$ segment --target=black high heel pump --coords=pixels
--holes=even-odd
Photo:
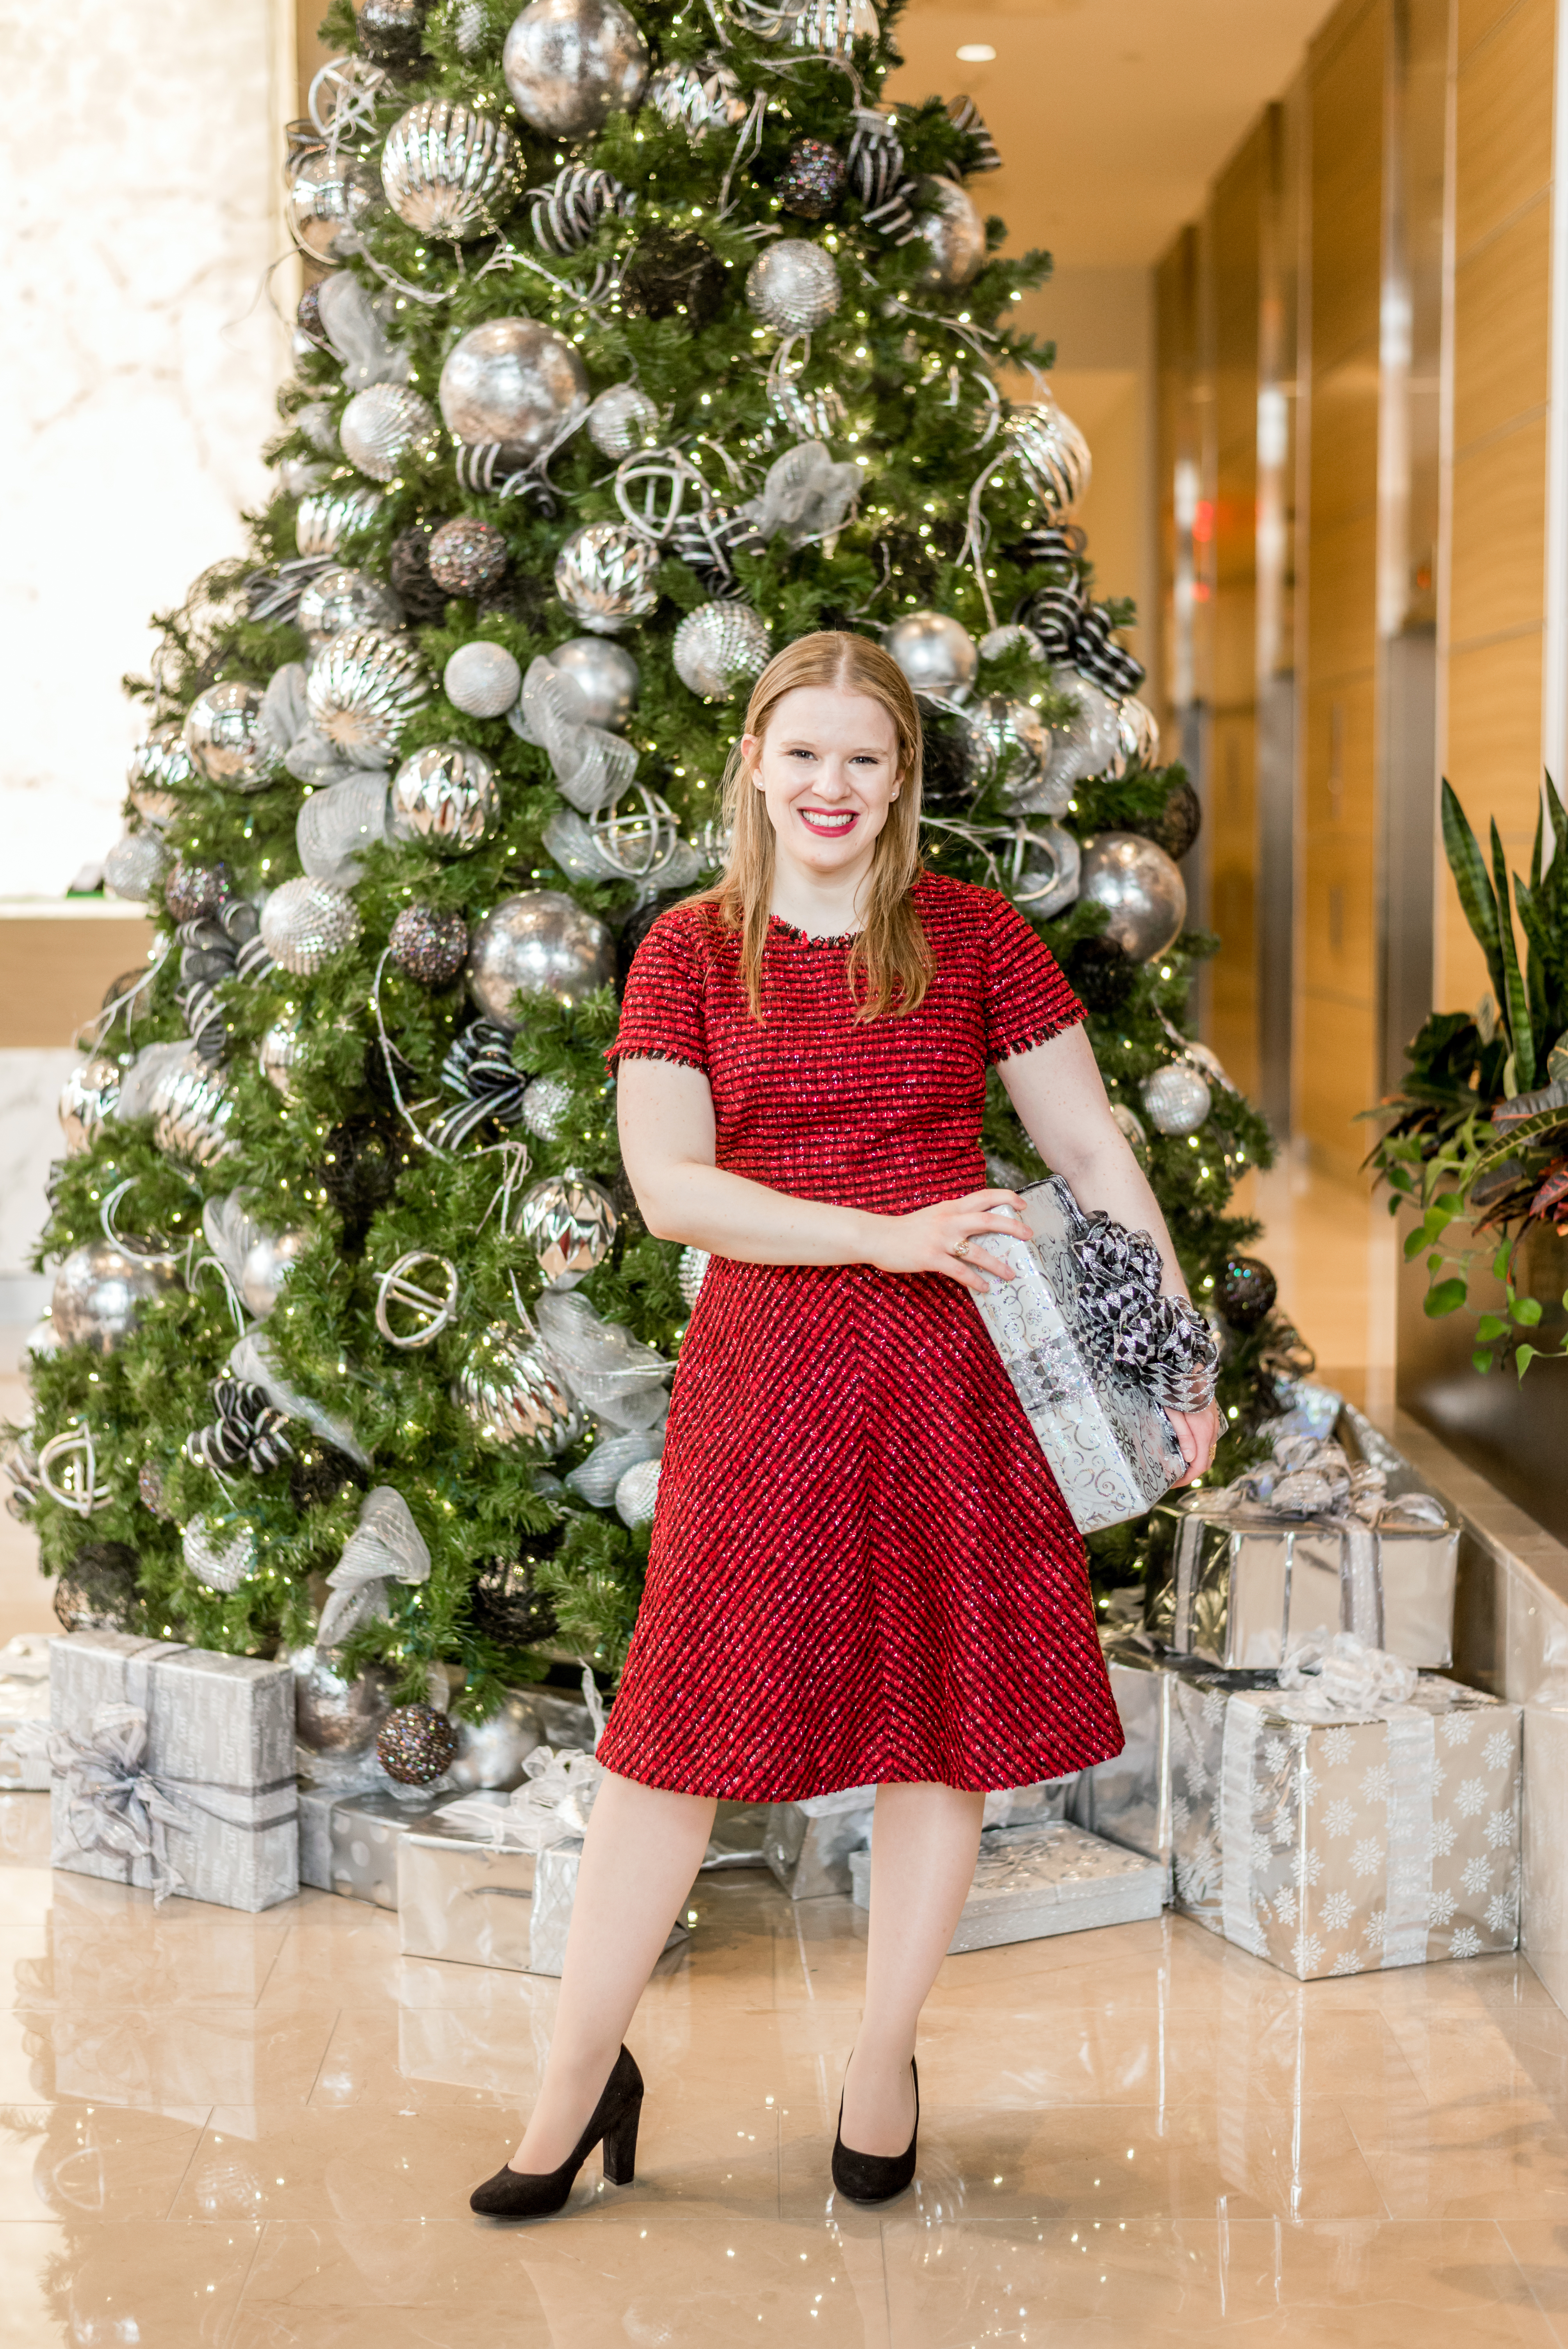
[[[893,2199],[912,2183],[916,2165],[920,2103],[917,2066],[912,2059],[916,2106],[915,2127],[905,2153],[895,2157],[880,2157],[861,2153],[845,2146],[841,2136],[842,2103],[841,2095],[839,2126],[832,2154],[831,2171],[835,2189],[858,2204],[879,2204]]]
[[[635,2062],[623,2044],[603,2091],[573,2154],[554,2171],[541,2174],[521,2173],[506,2166],[471,2192],[470,2208],[480,2215],[519,2219],[553,2215],[565,2205],[579,2171],[597,2143],[603,2143],[603,2173],[609,2183],[621,2187],[634,2183],[637,2134],[645,2085]]]

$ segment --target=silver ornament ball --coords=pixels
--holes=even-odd
[[[695,1309],[702,1284],[711,1261],[711,1253],[691,1245],[684,1247],[678,1262],[677,1278],[682,1297],[689,1312]]]
[[[1051,812],[1064,812],[1076,783],[1113,770],[1119,760],[1119,708],[1098,685],[1074,669],[1064,667],[1054,671],[1052,684],[1073,698],[1077,710],[1065,725],[1052,724],[1049,758],[1042,790],[1032,803],[1048,806]]]
[[[491,1790],[509,1792],[524,1783],[526,1759],[542,1742],[527,1701],[519,1693],[508,1691],[496,1710],[477,1724],[459,1718],[455,1724],[459,1741],[456,1756],[448,1768],[453,1785],[466,1791]]]
[[[1140,1094],[1150,1121],[1160,1133],[1180,1137],[1196,1133],[1207,1121],[1212,1106],[1210,1087],[1200,1071],[1183,1060],[1153,1071],[1141,1084]]]
[[[207,688],[197,696],[184,721],[184,743],[198,769],[210,781],[241,793],[263,789],[272,777],[271,756],[258,728],[263,691],[258,686],[240,681],[224,681]]]
[[[234,1104],[220,1072],[210,1068],[193,1050],[163,1070],[153,1088],[150,1102],[154,1145],[168,1155],[207,1166],[236,1154],[238,1146],[227,1132]]]
[[[1004,429],[1015,450],[1020,473],[1049,517],[1057,521],[1068,517],[1088,489],[1092,470],[1089,448],[1081,431],[1061,410],[1048,390],[1038,403],[1015,407],[1006,419]]]
[[[158,897],[166,856],[160,833],[153,828],[123,834],[108,851],[104,860],[103,877],[106,891],[123,901],[144,904]]]
[[[423,463],[432,457],[439,447],[438,421],[428,400],[407,386],[378,384],[356,392],[344,409],[338,438],[345,456],[360,471],[377,481],[389,482],[396,478],[406,462]]]
[[[132,805],[147,823],[165,825],[180,812],[181,792],[190,786],[195,773],[194,762],[177,722],[165,719],[132,750],[127,770],[128,790]]]
[[[256,1319],[265,1319],[275,1308],[283,1288],[300,1255],[308,1244],[308,1235],[301,1230],[259,1235],[243,1257],[239,1288],[245,1305]]]
[[[594,398],[587,412],[586,428],[592,444],[605,456],[617,460],[650,444],[657,433],[660,419],[656,403],[638,387],[629,382],[610,387]]]
[[[417,838],[445,855],[461,854],[478,847],[500,823],[500,806],[493,761],[481,750],[457,743],[436,743],[415,752],[398,767],[391,787],[390,810],[394,832],[403,839]]]
[[[556,648],[550,656],[561,686],[563,708],[574,721],[622,733],[634,708],[641,682],[636,660],[624,647],[600,636],[572,639]]]
[[[483,918],[473,933],[468,960],[468,984],[479,1011],[512,1033],[521,1022],[514,997],[548,996],[569,1005],[614,978],[614,941],[607,926],[562,891],[532,890],[504,899]]]
[[[539,1076],[530,1081],[523,1097],[521,1121],[526,1130],[537,1139],[547,1142],[554,1141],[560,1133],[572,1109],[573,1097],[572,1086],[563,1080],[550,1076]]]
[[[535,130],[559,138],[578,139],[599,129],[614,111],[634,112],[641,98],[649,75],[649,52],[636,24],[617,0],[531,0],[510,26],[502,51],[502,72],[519,115]]]
[[[504,646],[483,640],[474,640],[459,647],[449,658],[443,675],[443,687],[449,699],[464,714],[480,718],[501,716],[515,704],[521,687],[521,670],[515,657]]]
[[[563,1175],[550,1177],[532,1186],[522,1200],[521,1220],[521,1236],[535,1253],[546,1287],[562,1291],[573,1288],[602,1261],[614,1243],[618,1218],[607,1190],[570,1168]]]
[[[386,199],[401,220],[423,235],[460,242],[491,231],[514,203],[519,189],[515,143],[507,127],[484,113],[444,99],[431,99],[410,108],[388,131],[380,160]]]
[[[574,621],[595,634],[613,635],[653,612],[658,602],[657,575],[661,561],[656,548],[624,524],[603,522],[582,526],[566,540],[557,556],[553,576],[557,595]]]
[[[1148,1136],[1142,1123],[1130,1107],[1119,1102],[1111,1104],[1111,1118],[1127,1141],[1140,1166],[1146,1166],[1148,1155]]]
[[[408,718],[428,698],[428,688],[416,648],[406,640],[377,630],[348,628],[328,641],[313,661],[306,680],[306,706],[317,727],[352,763],[372,771],[387,767]]]
[[[904,616],[889,626],[883,639],[884,647],[915,691],[962,703],[972,689],[978,673],[979,653],[975,640],[957,620],[935,611],[921,610]]]
[[[807,238],[787,237],[769,245],[748,270],[746,281],[746,299],[753,313],[782,332],[809,332],[826,322],[841,307],[841,289],[837,268],[830,253]]]
[[[59,1097],[58,1114],[68,1155],[77,1155],[90,1147],[107,1122],[114,1117],[119,1099],[121,1072],[119,1063],[106,1057],[96,1056],[80,1062],[67,1078]]]
[[[438,396],[442,417],[455,440],[462,443],[502,446],[522,464],[553,443],[580,420],[588,408],[588,379],[576,347],[556,331],[525,317],[492,318],[467,332],[449,353],[441,369]]]
[[[1077,900],[1080,886],[1081,852],[1075,835],[1055,823],[1031,823],[1019,827],[1007,864],[1007,895],[1036,919],[1049,919]]]
[[[100,1238],[67,1255],[57,1272],[50,1308],[50,1324],[58,1346],[77,1348],[104,1356],[115,1352],[134,1330],[145,1308],[180,1285],[174,1259],[160,1254],[141,1254],[114,1241]]]
[[[349,892],[333,882],[301,875],[283,884],[267,897],[261,913],[261,939],[275,964],[294,976],[309,977],[321,968],[328,959],[353,944],[362,933],[363,922]]]
[[[985,260],[986,243],[985,219],[962,185],[940,176],[920,182],[920,199],[934,207],[919,216],[919,234],[930,255],[921,273],[921,282],[950,292],[963,289],[977,274]]]
[[[751,606],[738,602],[716,601],[696,608],[682,620],[674,638],[673,657],[676,672],[690,690],[707,698],[729,700],[739,686],[748,687],[762,673],[771,655],[771,637],[767,623]]]
[[[1150,770],[1159,763],[1160,728],[1152,711],[1139,698],[1130,696],[1123,698],[1118,709],[1118,767],[1120,773],[1134,769]]]
[[[748,103],[732,69],[708,58],[700,66],[677,62],[658,67],[649,79],[644,102],[671,127],[684,129],[695,147],[710,129],[737,129],[748,114]]]
[[[394,1675],[386,1668],[373,1663],[351,1681],[338,1674],[313,1646],[280,1655],[292,1669],[294,1683],[296,1740],[310,1753],[349,1756],[368,1753],[390,1709]]]
[[[1027,703],[1001,695],[984,695],[966,701],[964,708],[964,759],[965,781],[976,792],[1002,774],[1008,799],[1026,792],[1043,776],[1050,750],[1050,737],[1037,711]]]
[[[384,499],[382,492],[363,487],[347,488],[335,484],[302,497],[295,516],[295,543],[301,558],[331,556],[337,554],[346,540],[372,522]]]
[[[542,1347],[506,1323],[491,1323],[473,1343],[453,1385],[453,1400],[483,1435],[501,1446],[521,1442],[551,1456],[563,1451],[581,1431],[581,1420],[565,1382]]]
[[[1109,916],[1106,933],[1132,961],[1146,962],[1165,952],[1180,935],[1187,916],[1186,889],[1181,872],[1170,857],[1151,841],[1128,833],[1107,833],[1090,837],[1083,845],[1079,897],[1106,907]]]
[[[264,1032],[258,1047],[258,1063],[263,1073],[284,1100],[292,1100],[295,1092],[293,1072],[300,1058],[301,1041],[296,1015],[285,1015],[270,1025]]]
[[[298,626],[317,645],[348,628],[368,628],[395,633],[404,625],[402,608],[390,590],[366,574],[347,567],[335,566],[318,574],[301,593],[297,608]]]

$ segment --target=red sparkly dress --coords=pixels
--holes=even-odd
[[[734,1798],[784,1801],[878,1781],[929,1781],[987,1791],[1026,1785],[1112,1756],[1123,1744],[1093,1620],[1083,1545],[967,1290],[939,1275],[893,1276],[867,1266],[763,1266],[713,1257],[702,1285],[675,1377],[646,1586],[626,1668],[598,1754],[610,1770],[660,1788]],[[676,906],[655,921],[632,965],[611,1060],[661,1057],[703,1071],[712,1085],[718,1166],[797,1196],[898,1215],[985,1185],[979,1138],[988,1064],[1042,1042],[1083,1017],[1057,964],[1021,915],[997,894],[930,875],[913,892],[936,968],[917,1012],[856,1024],[845,975],[848,940],[814,940],[775,918],[766,945],[761,1024],[750,1016],[739,972],[739,939],[708,905]]]

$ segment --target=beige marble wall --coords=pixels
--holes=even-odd
[[[265,489],[259,448],[275,426],[274,392],[287,361],[287,332],[267,297],[266,273],[286,248],[279,212],[282,121],[294,112],[292,12],[272,0],[160,0],[157,7],[111,0],[0,0],[0,51],[6,67],[8,196],[0,260],[0,413],[6,418],[6,462],[0,481],[0,638],[9,681],[0,747],[0,830],[7,895],[59,894],[87,856],[116,837],[125,755],[139,729],[119,679],[148,660],[148,612],[175,601],[201,567],[240,550],[239,512]]]

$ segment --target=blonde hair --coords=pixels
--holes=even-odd
[[[761,1019],[761,975],[770,912],[777,835],[754,780],[766,730],[784,697],[800,688],[825,688],[862,695],[879,703],[894,725],[901,786],[875,843],[862,927],[853,940],[845,970],[858,1020],[903,1016],[919,1008],[934,976],[934,959],[910,892],[923,872],[919,847],[923,750],[920,713],[911,685],[892,657],[872,639],[847,632],[821,631],[800,637],[776,655],[758,678],[748,705],[743,734],[758,738],[758,750],[748,760],[738,740],[726,769],[723,810],[732,837],[728,861],[722,878],[695,902],[716,904],[725,925],[741,932],[741,974],[752,1016]]]

